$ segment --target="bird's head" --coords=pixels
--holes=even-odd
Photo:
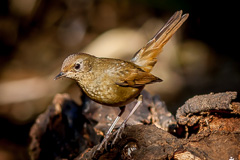
[[[58,79],[64,77],[70,78],[75,80],[79,80],[83,74],[90,71],[92,67],[92,63],[94,58],[97,58],[93,56],[88,54],[82,53],[76,53],[78,54],[73,54],[67,57],[64,61],[62,65],[61,71],[55,78],[56,81]]]

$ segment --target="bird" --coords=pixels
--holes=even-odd
[[[147,44],[134,54],[133,58],[129,61],[119,59],[98,57],[85,53],[77,53],[69,55],[63,62],[60,73],[55,78],[55,80],[65,77],[75,80],[87,96],[94,101],[98,103],[112,107],[120,107],[120,112],[107,132],[104,138],[97,148],[100,150],[104,144],[106,145],[111,133],[121,116],[124,112],[125,106],[136,99],[137,99],[137,103],[115,133],[115,137],[112,143],[113,145],[125,126],[128,120],[140,105],[142,102],[142,97],[141,92],[145,86],[145,85],[163,81],[160,78],[150,73],[152,69],[157,62],[157,57],[161,52],[164,46],[173,35],[187,19],[189,15],[188,13],[182,15],[182,10],[175,12],[171,17]]]

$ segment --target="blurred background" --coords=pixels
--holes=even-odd
[[[149,85],[145,88],[152,94],[159,94],[166,103],[170,111],[175,114],[177,108],[181,106],[187,99],[199,94],[206,94],[211,92],[240,91],[240,85],[239,43],[238,23],[239,17],[237,1],[210,1],[204,0],[198,1],[182,0],[87,0],[0,0],[0,127],[0,160],[19,160],[28,159],[27,148],[29,141],[28,132],[36,117],[47,108],[55,94],[67,92],[79,103],[80,91],[73,81],[66,79],[55,81],[53,80],[60,70],[63,60],[70,54],[80,52],[86,52],[97,56],[118,58],[130,60],[134,53],[146,44],[170,17],[176,11],[181,9],[185,13],[190,13],[189,18],[166,45],[162,53],[158,58],[158,62],[154,68],[153,73],[165,81],[161,83]]]

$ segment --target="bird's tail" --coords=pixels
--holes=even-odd
[[[156,63],[158,54],[161,52],[163,47],[173,35],[180,27],[186,20],[188,18],[189,14],[186,14],[182,15],[182,10],[175,12],[174,14],[168,21],[156,34],[148,43],[135,54],[131,61],[132,62],[141,67],[144,71],[149,72],[151,71],[153,67]]]

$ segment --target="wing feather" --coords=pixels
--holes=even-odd
[[[150,73],[144,71],[139,68],[134,68],[136,69],[129,69],[124,71],[129,74],[126,74],[122,73],[125,75],[124,78],[120,78],[120,80],[115,84],[126,87],[135,87],[144,86],[144,85],[156,82],[160,82],[163,81],[159,78],[155,76]]]

